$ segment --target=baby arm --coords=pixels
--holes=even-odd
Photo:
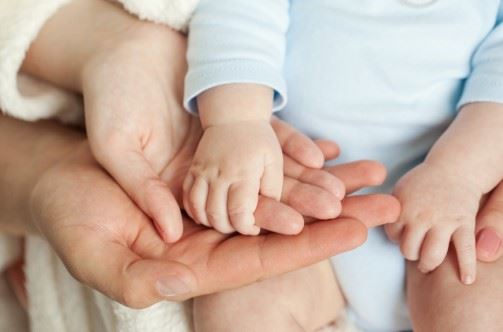
[[[279,200],[281,196],[283,176],[282,168],[283,164],[281,147],[270,123],[273,104],[273,90],[269,87],[252,84],[229,84],[210,89],[199,96],[197,100],[200,118],[204,132],[197,149],[188,175],[184,184],[184,205],[189,214],[198,222],[213,227],[221,232],[227,233],[235,230],[243,234],[256,235],[261,231],[255,224],[253,214],[257,205],[259,194]]]
[[[454,122],[433,147],[424,162],[405,175],[396,186],[395,193],[401,202],[403,210],[398,224],[387,226],[388,235],[393,239],[400,241],[402,253],[409,260],[419,260],[419,269],[424,273],[432,271],[441,264],[446,255],[451,241],[454,245],[458,259],[461,280],[466,284],[474,283],[476,272],[475,231],[475,221],[482,196],[490,191],[500,182],[503,175],[503,150],[501,146],[503,139],[503,104],[493,103],[473,103],[464,106]]]
[[[420,257],[419,269],[425,272],[432,271],[443,261],[451,239],[457,252],[460,269],[460,277],[467,285],[475,280],[475,271],[474,226],[481,196],[493,188],[503,177],[502,149],[501,149],[503,121],[503,6],[500,6],[494,27],[475,52],[472,58],[470,75],[464,84],[464,90],[459,103],[460,113],[451,126],[435,145],[424,163],[405,176],[396,187],[396,193],[404,204],[401,218],[397,225],[387,227],[388,234],[392,239],[401,240],[401,249],[407,259],[416,260]]]
[[[283,106],[286,93],[285,83],[281,73],[285,49],[285,35],[288,25],[288,1],[249,0],[202,0],[190,22],[188,56],[189,69],[186,78],[184,105],[191,111],[198,111],[204,131],[188,176],[184,184],[184,206],[188,214],[197,222],[213,227],[221,232],[228,233],[236,230],[244,234],[256,234],[260,231],[254,224],[253,214],[258,200],[259,193],[276,199],[280,198],[282,186],[282,163],[281,150],[270,125],[271,112]]]

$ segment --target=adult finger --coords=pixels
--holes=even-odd
[[[476,226],[477,232],[477,240],[476,245],[477,253],[477,257],[480,261],[489,262],[493,262],[499,259],[503,254],[503,181],[491,194],[491,195],[479,213]]]
[[[322,152],[326,161],[332,160],[336,159],[339,155],[340,153],[340,149],[338,145],[334,142],[329,140],[325,140],[319,139],[314,141],[318,147]]]
[[[112,299],[132,308],[144,308],[160,301],[173,298],[185,294],[190,294],[196,283],[193,273],[184,265],[177,262],[165,260],[152,255],[152,251],[140,243],[147,241],[152,242],[151,238],[156,235],[154,231],[149,232],[150,240],[146,236],[133,246],[140,247],[146,257],[135,251],[126,244],[119,241],[115,241],[90,231],[83,230],[79,233],[72,230],[73,234],[65,236],[66,240],[74,237],[77,242],[70,251],[63,252],[60,255],[71,274],[79,281],[101,292]]]
[[[181,237],[183,229],[181,213],[179,206],[175,198],[165,182],[164,183],[145,158],[141,151],[134,151],[123,148],[122,143],[111,144],[114,148],[107,151],[95,152],[96,159],[103,165],[141,209],[152,219],[160,233],[161,237],[167,242],[175,242]]]
[[[345,190],[344,183],[334,175],[324,170],[308,168],[298,163],[287,156],[284,159],[284,175],[304,183],[317,186],[331,193],[341,201],[345,195]],[[286,191],[283,187],[283,193]]]
[[[386,177],[386,169],[381,163],[374,161],[367,161],[359,161],[333,166],[324,169],[339,178],[344,184],[346,188],[346,192],[349,193],[353,192],[367,186],[374,186],[382,184]]]
[[[397,220],[400,213],[400,205],[396,198],[390,195],[380,194],[375,194],[371,195],[351,196],[345,199],[342,204],[341,218],[349,218],[358,220],[368,227],[373,227],[394,222]],[[261,228],[283,234],[296,234],[302,230],[304,222],[311,223],[317,221],[312,219],[302,218],[301,214],[289,206],[264,197],[260,197],[255,216],[256,222]]]
[[[285,122],[275,117],[272,117],[271,124],[275,132],[284,153],[304,166],[314,168],[321,168],[325,160],[322,152],[318,146],[308,137],[296,129]]]
[[[255,224],[262,229],[277,233],[288,235],[292,235],[300,233],[304,226],[304,218],[298,211],[287,205],[270,198],[263,196],[259,196],[259,201],[254,214],[255,220]]]
[[[337,217],[341,211],[341,200],[326,190],[311,184],[307,184],[296,179],[285,177],[283,185],[283,189],[281,201],[282,202],[290,206],[306,217],[311,217],[324,220]]]
[[[359,220],[369,228],[395,222],[398,218],[400,214],[400,205],[397,199],[391,195],[379,194],[368,195],[350,196],[343,200],[342,207],[341,217],[353,218]]]
[[[193,295],[200,295],[238,287],[310,265],[345,251],[350,250],[362,244],[366,239],[367,230],[365,226],[356,220],[348,218],[342,218],[337,220],[314,223],[307,226],[302,233],[292,236],[286,236],[272,233],[255,237],[234,236],[227,239],[212,250],[211,263],[192,267],[199,282],[197,292]]]

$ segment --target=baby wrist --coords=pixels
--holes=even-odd
[[[201,123],[204,128],[211,126],[216,126],[251,121],[270,121],[273,105],[273,91],[270,87],[254,84],[229,84],[216,87],[202,93],[197,99]]]
[[[271,116],[265,117],[260,117],[233,117],[213,119],[209,120],[205,118],[205,122],[201,117],[201,123],[204,130],[213,127],[221,127],[225,126],[241,124],[250,123],[257,124],[259,123],[270,124]]]

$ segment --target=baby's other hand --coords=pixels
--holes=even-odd
[[[400,243],[400,248],[406,259],[413,261],[419,260],[418,267],[421,272],[426,273],[431,272],[441,264],[445,258],[452,240],[457,254],[461,281],[466,284],[475,282],[476,270],[475,221],[482,193],[476,184],[468,182],[467,179],[454,175],[447,169],[423,163],[409,172],[397,183],[394,193],[402,205],[401,215],[397,223],[384,226],[389,239]]]
[[[281,196],[283,180],[283,163],[281,147],[269,121],[258,120],[212,126],[208,127],[204,132],[197,149],[190,169],[183,186],[184,194],[184,206],[188,214],[197,222],[214,228],[223,233],[230,233],[234,231],[248,235],[257,235],[261,229],[255,225],[254,214],[258,201],[258,194],[279,200]]]

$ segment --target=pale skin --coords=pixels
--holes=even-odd
[[[474,103],[464,107],[453,123],[432,148],[425,161],[407,174],[398,182],[394,193],[402,204],[402,212],[399,221],[385,226],[388,236],[399,243],[404,256],[409,260],[418,262],[417,268],[423,273],[428,273],[440,266],[446,257],[451,240],[456,253],[460,280],[468,286],[475,281],[476,275],[477,252],[475,235],[477,214],[483,197],[497,186],[503,176],[503,154],[499,146],[503,140],[503,106],[495,103]],[[241,298],[263,317],[273,321],[284,330],[311,330],[322,326],[323,321],[305,320],[300,326],[297,318],[302,316],[302,312],[310,309],[308,303],[315,300],[308,293],[296,292],[282,292],[274,287],[269,290],[269,296],[265,297],[259,285],[253,287],[199,299],[195,301],[200,316],[196,315],[196,325],[200,331],[230,331],[238,326],[259,330],[263,323],[255,315],[244,319],[245,313],[239,314],[234,302]],[[251,101],[265,97],[264,90],[245,84],[236,84],[213,88],[197,99],[202,113],[209,108],[211,114],[223,117],[225,125],[215,126],[215,130],[220,130],[224,142],[230,142],[215,159],[212,158],[222,145],[205,144],[198,151],[196,158],[200,155],[211,160],[217,168],[225,163],[227,156],[233,154],[235,146],[251,155],[259,152],[248,148],[257,138],[252,135],[258,132],[253,126],[254,122],[239,122],[235,112],[229,112],[231,119],[226,118],[226,110],[237,109],[228,106],[227,101],[233,101],[232,94],[238,95],[235,102],[242,108],[250,107],[252,114],[264,114],[266,111],[254,110]],[[298,295],[302,310],[269,313],[258,310],[268,301],[287,302]],[[295,272],[283,278],[283,282],[309,287],[309,283]],[[421,310],[416,304],[425,296],[410,289],[414,317],[416,322]],[[333,289],[334,280],[322,285],[318,283],[319,289],[311,294],[319,294],[324,289]],[[214,312],[216,305],[221,316],[213,320],[207,318],[206,312]],[[228,121],[236,121],[231,125],[239,128],[233,136],[233,131],[225,132]],[[244,144],[240,144],[239,134],[250,137]],[[258,185],[248,193],[250,197],[257,196]],[[242,128],[243,123],[255,129],[248,132]],[[218,213],[225,219],[224,203]],[[272,104],[257,103],[270,110]],[[487,326],[483,320],[476,321],[479,326]],[[244,157],[238,154],[239,158],[232,163],[231,167]],[[313,268],[311,272],[315,277],[319,271]],[[256,182],[260,173],[248,173],[243,174],[255,174]],[[199,204],[199,211],[203,210],[205,204]],[[335,292],[334,297],[339,298],[342,294]],[[232,317],[241,317],[239,323]],[[261,286],[268,289],[267,282]],[[227,206],[227,212],[234,211]],[[411,281],[408,286],[416,284]],[[224,231],[232,231],[232,227]],[[415,280],[413,272],[411,280]]]
[[[424,162],[412,170],[397,183],[395,194],[402,203],[403,209],[399,221],[385,227],[389,238],[400,243],[401,251],[408,260],[419,261],[418,267],[422,273],[428,273],[440,265],[445,258],[451,240],[457,253],[460,279],[464,284],[472,284],[476,277],[476,261],[475,220],[482,197],[495,188],[503,176],[503,153],[498,145],[503,141],[503,106],[495,103],[474,103],[464,107],[453,123],[433,147]],[[253,222],[252,212],[256,205],[258,193],[266,195],[267,191],[262,192],[262,184],[269,183],[270,173],[265,172],[264,163],[247,164],[245,169],[239,161],[245,158],[258,161],[271,160],[271,156],[278,155],[276,139],[268,133],[267,113],[272,107],[272,93],[270,89],[246,84],[233,84],[211,89],[198,98],[203,128],[207,128],[197,151],[191,174],[185,182],[184,191],[192,190],[186,201],[187,209],[196,220],[223,232],[230,232],[237,229],[244,234],[258,234],[259,230],[256,226],[251,233],[244,231],[242,221],[250,228]],[[281,179],[281,174],[276,172],[275,177]],[[236,110],[243,110],[243,120],[239,117],[242,113]],[[256,123],[260,117],[264,123]]]
[[[168,244],[159,237],[149,218],[140,210],[93,158],[87,142],[81,133],[51,122],[25,123],[0,115],[0,184],[0,228],[3,233],[19,235],[38,234],[47,240],[74,277],[86,285],[103,293],[112,299],[133,308],[143,308],[167,299],[176,301],[242,286],[312,264],[335,254],[356,247],[365,240],[366,227],[394,221],[398,215],[398,204],[392,197],[383,195],[355,197],[344,204],[342,216],[336,220],[307,224],[301,235],[291,236],[272,234],[255,237],[222,235],[214,230],[198,226],[184,216],[185,229],[183,238],[175,244]],[[326,170],[342,178],[350,189],[378,183],[385,177],[382,166],[373,162],[361,162],[331,168]],[[285,204],[265,198],[260,201],[255,216],[261,228],[274,228],[278,223],[287,226],[300,215]],[[181,201],[181,181],[177,175],[187,173],[190,158],[198,140],[186,139],[161,176]],[[291,185],[284,193],[285,201],[290,196],[299,196],[308,201],[323,198],[313,194],[313,186],[302,182],[301,178],[290,179]],[[198,123],[187,117],[187,122],[180,123],[190,138]],[[295,146],[301,142],[288,141]],[[98,258],[102,264],[96,264]]]
[[[85,158],[68,158],[68,152],[75,152],[75,145],[64,143],[76,138],[73,133],[68,136],[54,136],[54,126],[35,133],[34,128],[44,128],[44,124],[31,125],[23,131],[11,122],[2,120],[0,133],[5,134],[0,141],[6,144],[1,150],[4,158],[11,163],[13,172],[22,172],[23,176],[14,177],[21,182],[15,184],[11,183],[12,175],[21,173],[2,174],[1,180],[9,182],[9,186],[0,186],[8,191],[3,193],[2,207],[2,220],[7,222],[6,228],[19,234],[24,234],[26,226],[32,230],[30,217],[24,224],[25,216],[17,213],[30,210],[24,205],[26,196],[34,182],[48,166],[56,162],[61,166],[51,171],[45,178],[50,185],[46,193],[53,193],[53,186],[63,179],[64,188],[57,197],[51,197],[40,192],[40,197],[47,199],[43,203],[52,206],[50,198],[55,198],[63,209],[59,211],[49,210],[45,218],[46,222],[39,222],[37,226],[41,228],[58,251],[74,276],[86,284],[125,304],[135,307],[142,307],[166,298],[155,289],[155,281],[160,275],[154,275],[153,271],[160,268],[161,275],[175,271],[182,258],[170,256],[168,260],[163,261],[143,259],[137,262],[144,264],[139,270],[130,265],[132,259],[137,259],[141,250],[152,250],[149,244],[158,243],[152,247],[163,246],[177,248],[174,252],[182,248],[165,244],[161,241],[141,241],[141,246],[130,248],[122,239],[134,237],[141,233],[144,240],[155,238],[146,235],[155,235],[149,220],[141,212],[91,158],[88,149]],[[188,245],[213,238],[215,247],[226,247],[217,254],[210,247],[207,257],[204,250],[200,256],[202,265],[189,263],[188,267],[201,266],[195,270],[197,279],[204,283],[197,283],[191,291],[180,297],[171,297],[175,299],[190,297],[199,294],[204,294],[232,287],[238,287],[256,280],[312,263],[322,256],[327,257],[354,246],[355,242],[348,245],[351,239],[357,243],[364,241],[363,229],[355,227],[354,219],[348,222],[345,218],[339,219],[343,223],[332,223],[325,228],[308,225],[307,229],[315,231],[295,241],[287,238],[275,237],[268,238],[271,246],[265,255],[260,254],[261,266],[251,265],[240,265],[231,270],[227,270],[230,251],[234,248],[224,237],[215,237],[215,231],[198,229],[198,236],[188,238],[183,244],[188,247],[184,254],[186,258],[194,257]],[[491,298],[483,296],[487,290],[494,296],[501,294],[496,271],[501,268],[501,264],[485,265],[478,276],[485,279],[483,283],[477,283],[468,296],[467,290],[452,283],[455,269],[442,267],[450,261],[442,264],[440,269],[424,277],[427,283],[433,276],[440,275],[427,285],[433,290],[431,294],[439,294],[440,298],[428,298],[428,294],[417,294],[425,297],[425,304],[445,309],[442,315],[429,314],[425,317],[413,314],[413,318],[420,319],[422,331],[433,331],[432,326],[451,326],[454,321],[461,325],[476,321],[481,308],[488,319],[488,326],[503,309],[498,307],[499,301],[482,301]],[[486,260],[496,260],[501,254],[501,240],[487,241],[487,239],[500,239],[502,227],[501,218],[503,192],[496,189],[481,213],[477,229],[486,236],[478,238],[477,247],[479,258]],[[65,224],[78,216],[82,221],[75,220],[84,226],[96,215],[103,219],[113,220],[111,233],[86,232],[84,238],[95,239],[80,247],[71,257],[65,256],[71,236],[70,232],[50,235],[55,229],[50,226],[58,215],[65,215],[68,219],[58,221]],[[352,216],[365,221],[368,226],[391,219],[389,217],[383,218],[384,211],[396,213],[396,206],[378,196],[367,199],[359,197],[343,204],[344,215]],[[60,66],[47,66],[65,53],[60,50],[54,49],[55,53],[44,58],[43,53],[30,51],[33,62],[25,64],[27,68],[38,69],[47,75],[39,75],[58,84],[57,78],[68,81],[66,86],[78,86],[78,69],[75,77],[62,70],[64,58],[54,62]],[[330,196],[322,196],[329,200],[320,202],[314,197],[306,201],[306,193],[320,193],[316,188],[300,186],[293,181],[285,181],[283,197],[289,204],[300,203],[297,208],[305,208],[319,204],[311,213],[315,214],[319,213],[319,207],[330,201]],[[382,170],[376,173],[375,164],[363,168],[360,164],[331,170],[336,175],[344,181],[348,189],[354,186],[349,182],[357,180],[366,181],[366,185],[377,184],[382,178]],[[72,214],[71,205],[63,203],[70,198],[78,202],[81,196],[75,194],[85,187],[97,197],[108,198],[97,206],[95,211],[86,211],[78,215]],[[243,237],[231,237],[234,244],[244,250],[236,252],[255,261],[255,255],[263,238],[257,238],[261,241],[244,241]],[[92,255],[98,255],[111,243],[120,245],[110,256],[110,263],[97,271],[95,265],[90,264]],[[278,221],[278,213],[281,209],[271,209],[273,201],[267,201],[267,204],[259,204],[258,214],[269,218],[256,217],[260,227],[267,228],[261,220]],[[478,299],[480,307],[464,307],[462,315],[454,315],[444,303],[459,303],[464,298]],[[101,1],[83,1],[97,7],[96,11],[88,13],[91,22],[96,23],[96,13],[106,13],[112,9],[106,4],[97,4]],[[39,157],[40,169],[21,167],[31,164],[22,160],[23,156],[37,156],[37,152],[44,151]],[[69,17],[68,22],[73,23],[77,17],[81,23],[86,22],[82,9],[77,7],[74,18]],[[75,36],[73,29],[79,29],[80,25],[70,24],[65,28],[55,31]],[[85,171],[90,170],[82,174],[82,179],[89,179],[87,183],[67,181],[65,179],[75,179],[76,171]],[[292,140],[283,140],[283,148],[290,146],[294,152],[307,149],[299,149],[298,142],[292,145]],[[44,48],[43,39],[36,43],[40,52],[54,48],[54,43],[49,43],[50,47]],[[103,22],[110,22],[112,26],[120,26],[119,22],[113,20],[120,10]],[[178,152],[177,162],[185,162],[187,166],[191,162]],[[25,145],[30,150],[20,149],[19,144],[29,142],[36,142],[35,146]],[[81,36],[90,37],[92,29],[82,29]],[[286,132],[276,130],[278,137],[290,136]],[[55,37],[58,33],[45,30],[45,35]],[[219,280],[223,270],[230,274]],[[323,246],[326,244],[338,244],[337,248]],[[61,150],[55,149],[54,142],[59,142]],[[175,192],[181,188],[175,184],[171,189]],[[9,224],[12,220],[23,221],[15,225]],[[265,267],[274,268],[274,272],[270,269],[258,271],[256,270]],[[88,43],[76,43],[81,47],[91,45]],[[292,218],[293,214],[287,214],[285,222]],[[44,66],[35,65],[38,58]],[[294,252],[310,254],[308,256],[298,255]],[[210,261],[216,262],[209,267],[206,263]],[[445,290],[452,290],[451,295],[445,294]],[[460,300],[453,301],[452,293]],[[78,63],[77,58],[73,57],[73,64]],[[68,173],[68,177],[63,176],[62,170]],[[303,171],[294,173],[302,177]],[[169,89],[179,90],[179,85]],[[150,30],[152,25],[147,25],[151,27],[140,31]],[[74,1],[74,7],[80,2]],[[52,76],[54,71],[61,71]],[[13,128],[9,132],[5,128]],[[329,237],[322,240],[323,235]],[[204,266],[211,269],[205,271]],[[47,151],[53,152],[47,156]],[[194,151],[184,149],[180,151]],[[74,160],[70,163],[62,162]],[[291,242],[291,246],[284,246]],[[285,250],[278,251],[279,247]],[[205,279],[208,274],[211,278]],[[449,283],[447,288],[445,282]]]
[[[184,53],[171,51],[185,47],[185,39],[177,33],[165,33],[165,27],[131,22],[131,18],[120,12],[113,14],[115,24],[108,24],[104,17],[96,16],[91,28],[100,31],[109,31],[117,34],[118,38],[107,38],[95,39],[83,29],[72,36],[51,33],[61,25],[69,23],[64,16],[55,16],[48,22],[28,54],[28,65],[33,56],[46,41],[67,46],[60,54],[46,54],[47,65],[31,68],[42,77],[76,91],[82,91],[84,97],[86,125],[90,147],[96,158],[138,205],[150,218],[165,241],[170,243],[179,240],[183,232],[181,212],[174,196],[161,179],[160,174],[170,155],[178,147],[173,143],[181,136],[181,131],[170,124],[180,122],[180,113],[166,111],[172,109],[180,110],[182,87],[177,85],[175,89],[168,89],[173,79],[165,73],[172,73],[181,78],[185,72]],[[319,149],[310,149],[311,153],[301,156],[295,160],[308,166],[316,165],[319,169],[323,163],[323,157]],[[78,15],[78,11],[91,11],[93,3],[83,3],[69,6],[64,10],[73,15]],[[69,64],[76,75],[64,75],[59,67],[63,57],[75,59]],[[269,122],[269,139],[276,143],[276,151],[282,160],[281,147]],[[95,52],[88,46],[79,47],[73,43],[81,44],[82,39],[85,45],[99,44],[99,48]],[[222,195],[210,195],[215,205],[220,207]],[[279,199],[281,187],[276,186],[275,199]],[[280,168],[279,174],[282,180],[282,163],[273,163]],[[54,75],[48,75],[48,68],[53,68]],[[210,138],[205,134],[202,138],[203,143]],[[157,61],[160,56],[165,56],[164,62]],[[248,160],[249,165],[253,165],[253,160]],[[256,208],[257,194],[254,207],[251,212]],[[211,205],[212,210],[220,211]],[[269,197],[267,190],[263,195]],[[193,218],[197,214],[189,213]],[[221,227],[217,227],[221,231],[225,230]]]
[[[495,188],[503,176],[503,151],[500,146],[503,141],[503,105],[494,103],[474,103],[464,107],[449,128],[436,143],[429,153],[424,162],[412,170],[396,184],[395,194],[402,204],[402,212],[398,222],[385,228],[390,238],[400,243],[401,251],[408,260],[417,261],[419,270],[424,273],[431,272],[445,260],[451,240],[454,246],[457,256],[460,280],[467,285],[473,283],[476,278],[476,242],[475,238],[476,218],[483,196]]]
[[[188,175],[184,183],[184,208],[195,221],[224,233],[238,232],[247,235],[258,235],[261,229],[255,224],[253,213],[257,206],[259,194],[276,200],[280,198],[283,185],[283,163],[292,162],[283,160],[280,145],[270,123],[273,98],[273,90],[267,87],[255,84],[228,84],[205,91],[197,99],[199,115],[204,131]],[[342,200],[344,193],[344,185],[334,177],[330,189],[337,199]],[[321,168],[324,161],[321,154],[304,166]],[[332,214],[327,218],[335,218],[340,211],[340,202],[335,203]]]
[[[24,123],[0,115],[0,226],[3,232],[20,235],[37,234],[44,236],[75,278],[115,300],[133,308],[142,308],[167,299],[176,301],[242,286],[312,264],[364,243],[367,228],[396,220],[399,209],[396,199],[385,195],[358,196],[343,202],[341,216],[334,220],[306,225],[302,234],[294,236],[267,234],[255,237],[222,235],[214,230],[195,225],[188,217],[182,217],[185,227],[182,239],[173,245],[159,237],[152,221],[130,198],[93,158],[88,143],[81,133],[51,122]],[[90,70],[91,64],[99,66],[92,56],[113,56],[118,66],[128,61],[130,53],[115,51],[143,49],[146,41],[159,45],[167,42],[168,46],[153,59],[168,70],[162,84],[147,83],[178,97],[183,84],[184,52],[184,39],[172,30],[136,20],[111,4],[100,0],[75,0],[59,10],[44,27],[33,44],[23,65],[24,72],[78,92],[83,87],[84,70]],[[261,228],[294,235],[302,229],[304,221],[301,214],[324,219],[334,211],[330,207],[335,199],[329,189],[332,178],[339,177],[349,189],[381,183],[386,174],[379,163],[365,161],[319,170],[312,170],[298,163],[286,163],[284,184],[280,202],[261,196],[254,217]],[[166,112],[175,119],[168,128],[173,140],[160,174],[166,190],[181,204],[183,182],[202,131],[199,122],[181,109],[176,101]],[[287,159],[309,161],[319,156],[333,158],[339,153],[336,144],[322,141],[314,143],[281,121],[273,119],[272,124]],[[110,86],[130,83],[120,79],[114,81],[112,76]],[[104,264],[95,265],[97,256]]]

